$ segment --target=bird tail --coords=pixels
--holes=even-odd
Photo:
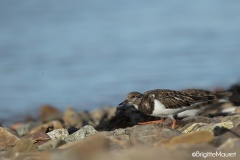
[[[202,102],[216,100],[216,96],[212,95],[208,95],[210,96],[189,96],[197,102]]]
[[[232,96],[233,93],[229,91],[225,91],[221,92],[216,92],[215,94],[218,99],[227,99]]]

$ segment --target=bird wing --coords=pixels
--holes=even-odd
[[[154,98],[158,100],[168,108],[170,109],[182,107],[184,106],[185,107],[190,106],[195,103],[195,100],[188,95],[177,91],[167,90],[153,90],[153,91],[146,93],[150,96],[154,94],[155,97]]]

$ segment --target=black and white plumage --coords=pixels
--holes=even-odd
[[[216,97],[215,100],[203,102],[188,110],[178,113],[177,116],[179,118],[189,117],[193,117],[198,115],[202,113],[209,108],[209,106],[214,104],[223,102],[227,102],[229,98],[232,94],[231,92],[227,91],[221,91],[215,92],[207,90],[199,89],[184,89],[179,91],[185,94],[197,96],[214,96]]]
[[[173,128],[175,127],[176,120],[175,122],[174,116],[181,112],[194,107],[199,104],[203,102],[210,101],[215,99],[215,96],[195,96],[189,95],[178,91],[159,89],[155,89],[157,90],[151,90],[144,93],[143,94],[138,92],[132,92],[127,95],[127,99],[121,103],[119,104],[122,105],[130,104],[132,105],[141,112],[145,114],[157,117],[170,117],[173,121],[172,129]]]

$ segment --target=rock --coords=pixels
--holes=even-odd
[[[221,119],[217,118],[210,118],[201,116],[197,116],[195,117],[187,117],[182,120],[182,123],[188,124],[191,123],[208,123],[206,124],[213,123],[217,123],[221,122]]]
[[[23,140],[18,141],[16,145],[12,148],[6,152],[5,157],[18,158],[19,153],[37,152],[38,151],[36,147],[34,145],[30,139],[21,139]]]
[[[214,137],[212,133],[208,131],[197,131],[199,132],[188,133],[190,134],[185,134],[178,136],[172,138],[167,144],[168,146],[172,146],[180,144],[188,144],[192,145],[194,144],[209,143],[213,141]]]
[[[152,124],[148,125],[140,125],[132,127],[132,131],[130,134],[130,140],[137,140],[144,143],[151,144],[158,142],[159,143],[166,140],[171,138],[173,137],[182,134],[177,130],[170,129],[168,128],[164,128],[159,124]]]
[[[68,108],[65,112],[63,118],[64,124],[66,128],[74,127],[79,126],[81,127],[83,124],[83,123],[82,119],[81,119],[79,114],[72,108]]]
[[[238,138],[230,138],[226,140],[222,145],[217,148],[217,150],[224,151],[229,151],[233,152],[236,151],[240,152],[240,139]]]
[[[31,134],[29,134],[23,137],[26,138],[27,138],[31,140],[33,144],[34,143],[37,147],[38,146],[47,142],[50,140],[51,140],[47,133],[40,131],[39,132],[35,132]]]
[[[231,121],[232,121],[234,126],[237,127],[240,123],[240,114],[235,114],[237,115],[231,115],[227,116],[222,119],[222,122]]]
[[[54,149],[67,143],[63,140],[61,139],[55,139],[50,141],[49,141],[39,146],[38,145],[38,150],[40,151],[51,150],[49,149]]]
[[[31,122],[21,123],[15,124],[10,126],[10,128],[14,129],[16,131],[17,135],[22,136],[27,135],[31,129],[32,129],[38,126],[40,124],[37,122],[29,121]]]
[[[51,155],[48,157],[52,157],[49,160],[64,160],[66,159],[77,160],[81,159],[82,160],[88,160],[99,159],[99,156],[107,151],[109,147],[109,140],[102,135],[98,134],[85,138],[84,140],[79,141],[69,142],[75,144],[66,148],[57,150],[56,152],[51,152]],[[46,160],[48,160],[48,159],[46,157]],[[62,147],[63,146],[59,147],[62,148]]]
[[[42,107],[41,105],[40,114],[40,118],[42,122],[43,123],[44,123],[54,120],[60,120],[62,119],[62,115],[60,111],[54,107],[50,105],[43,105]]]
[[[240,107],[238,106],[235,111],[235,113],[236,113],[240,114]]]
[[[123,129],[117,129],[113,131],[108,132],[104,131],[99,133],[103,135],[110,140],[110,149],[121,149],[130,147],[138,143],[137,141],[131,140],[130,139],[131,128],[127,128]]]
[[[215,139],[213,144],[217,147],[218,147],[224,143],[229,139],[240,138],[240,127],[235,127],[231,129],[224,129],[228,131],[226,131],[221,134],[216,135]]]
[[[62,140],[69,136],[69,134],[67,130],[62,128],[63,129],[56,129],[52,131],[47,133],[52,140],[57,139],[62,139]]]
[[[67,137],[64,139],[66,142],[70,142],[78,140],[83,139],[89,136],[97,133],[97,132],[93,127],[89,125],[86,125],[80,129]]]
[[[209,124],[205,123],[195,123],[189,126],[182,131],[182,133],[189,133],[197,131],[208,131],[213,132],[216,127],[222,127],[229,128],[227,129],[233,128],[233,123],[230,121],[224,121],[226,122],[217,123],[213,123]]]
[[[61,124],[62,123],[56,120],[52,121],[51,121],[41,125],[34,128],[29,132],[31,134],[32,133],[41,131],[46,132],[51,130],[63,128],[63,125]]]
[[[21,139],[19,138],[5,129],[1,127],[0,128],[0,150],[7,150],[8,148],[13,146],[16,145],[17,141],[18,141]]]

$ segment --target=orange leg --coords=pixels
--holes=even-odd
[[[141,122],[137,124],[143,125],[150,124],[155,124],[164,122],[164,120],[162,119],[160,120],[151,121],[145,122]]]
[[[172,125],[172,129],[174,129],[176,124],[176,120],[174,118]]]

